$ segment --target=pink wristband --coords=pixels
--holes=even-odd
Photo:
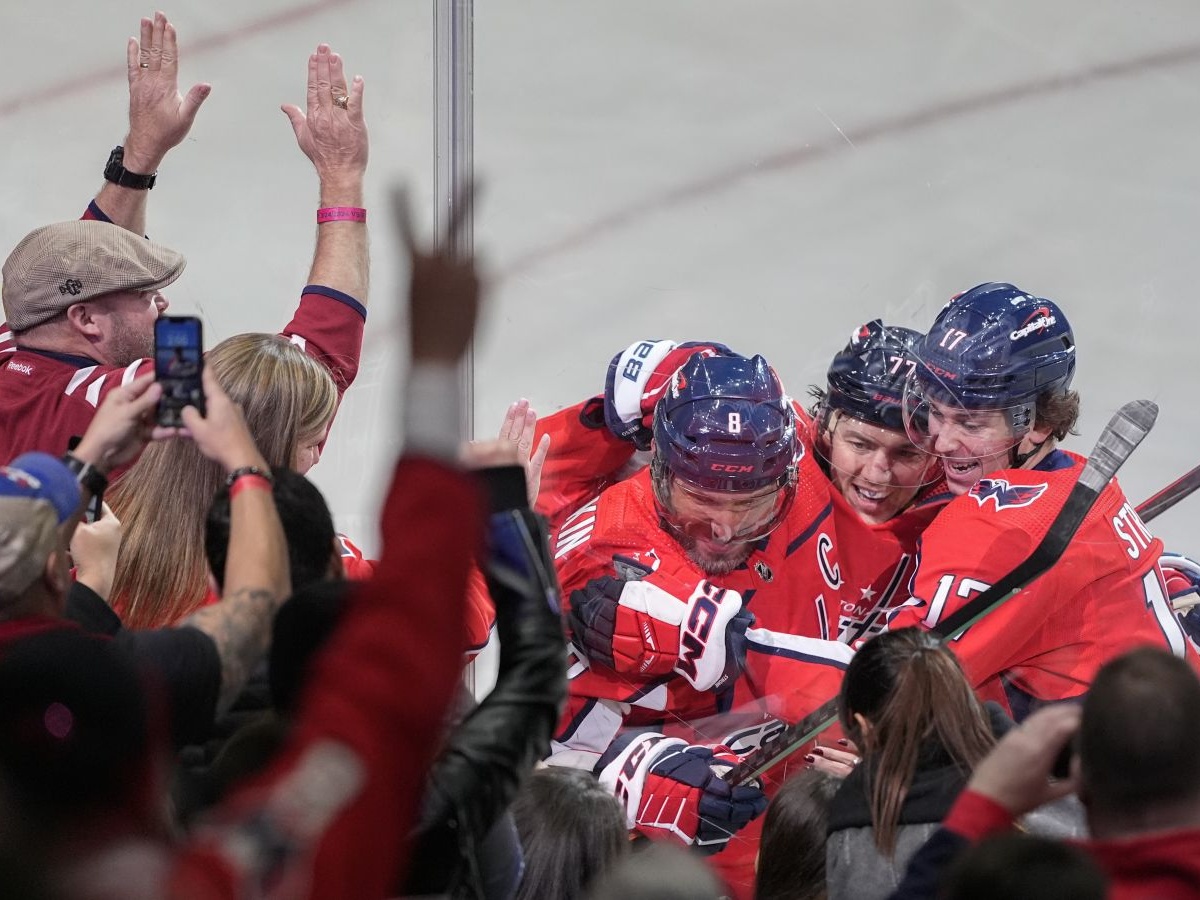
[[[317,219],[318,225],[329,222],[348,221],[366,223],[366,209],[357,207],[327,207],[317,209]]]

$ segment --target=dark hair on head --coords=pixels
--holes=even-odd
[[[762,832],[755,893],[756,900],[823,900],[826,895],[826,844],[830,804],[843,779],[815,769],[808,769],[789,779],[779,788],[767,809]]]
[[[81,815],[118,808],[143,814],[147,812],[151,746],[150,709],[137,668],[109,642],[75,629],[62,628],[33,635],[0,645],[0,767],[19,818],[25,823],[52,836]]]
[[[922,752],[938,747],[966,774],[988,753],[995,741],[986,713],[953,654],[933,634],[917,628],[906,628],[874,636],[855,654],[847,668],[838,701],[839,717],[844,731],[861,749],[866,764],[864,771],[876,845],[887,855],[894,851],[898,819]],[[871,723],[869,729],[860,728],[856,713]]]
[[[1017,833],[1006,833],[985,840],[969,848],[958,857],[948,871],[937,894],[938,900],[1008,900],[1015,897],[1024,900],[1103,900],[1107,895],[1106,879],[1094,860],[1081,849],[1050,838]]]
[[[333,519],[325,499],[317,487],[304,476],[288,468],[272,468],[273,495],[286,537],[292,588],[298,590],[309,583],[324,579],[327,575],[336,537]],[[230,496],[228,487],[222,487],[213,498],[205,523],[205,552],[209,567],[219,587],[223,590],[230,531]]]
[[[1187,663],[1163,650],[1145,647],[1123,655],[1101,667],[1085,698],[1079,740],[1082,785],[1092,809],[1117,814],[1134,814],[1164,804],[1176,805],[1200,799],[1200,767],[1196,763],[1196,750],[1200,745],[1200,681]]]
[[[702,857],[681,846],[660,841],[644,840],[633,844],[631,853],[625,855],[613,865],[609,871],[596,879],[586,893],[587,900],[728,900],[728,891]]]
[[[551,766],[534,771],[519,792],[511,809],[525,855],[525,870],[515,900],[576,900],[598,875],[606,872],[630,850],[624,811],[614,796],[601,786],[595,776],[583,770]]]
[[[268,660],[269,683],[275,709],[289,715],[297,708],[312,662],[334,633],[354,587],[350,581],[316,581],[301,587],[280,608],[274,618]]]
[[[1052,438],[1060,441],[1065,439],[1068,434],[1079,434],[1075,427],[1080,413],[1080,397],[1077,391],[1069,390],[1061,392],[1045,392],[1037,396],[1035,407],[1035,426],[1039,428],[1050,428]]]

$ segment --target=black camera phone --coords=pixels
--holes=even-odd
[[[203,360],[202,324],[199,318],[192,316],[160,316],[155,323],[155,376],[162,388],[162,393],[157,406],[157,421],[160,426],[182,427],[181,411],[186,406],[192,405],[203,415],[205,411],[204,397],[201,379]]]

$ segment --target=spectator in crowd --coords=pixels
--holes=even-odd
[[[472,262],[447,252],[414,258],[410,316],[413,366],[405,405],[407,452],[399,464],[384,508],[383,537],[385,552],[376,578],[363,588],[319,660],[287,744],[265,774],[232,796],[174,853],[152,826],[161,799],[152,780],[145,791],[121,794],[114,806],[103,803],[112,782],[88,779],[85,787],[109,814],[95,820],[67,810],[47,843],[55,878],[68,894],[98,897],[234,896],[363,898],[387,896],[402,872],[423,778],[436,744],[428,739],[440,726],[458,678],[463,606],[470,563],[482,537],[482,506],[476,485],[451,463],[457,450],[460,410],[455,368],[473,337],[479,290]],[[44,683],[24,676],[30,662],[46,659],[41,647],[5,657],[15,663],[4,678],[0,762],[11,771],[32,765],[44,777],[22,780],[36,796],[38,783],[53,791],[53,771],[63,756],[41,748],[73,747],[97,736],[90,683],[106,682],[101,699],[139,692],[129,673],[116,667],[60,667],[75,674],[66,714],[48,717]],[[287,571],[283,537],[265,477],[247,474],[233,499],[233,531],[227,567]],[[152,771],[156,752],[150,720],[127,703],[121,771]],[[222,414],[219,403],[203,418],[190,406],[183,411],[185,425],[207,450],[229,452],[209,443],[206,421]],[[241,529],[255,524],[252,513],[271,525],[243,538]],[[405,595],[426,598],[421,604],[398,602]],[[215,395],[220,392],[210,372],[205,373]]]
[[[790,778],[781,785],[772,798],[765,815],[759,850],[755,891],[755,900],[826,900],[826,841],[831,801],[843,779],[821,770],[809,768]]]
[[[630,851],[623,809],[610,792],[600,785],[592,774],[575,769],[550,766],[536,770],[519,792],[511,807],[525,856],[525,866],[516,900],[540,900],[551,897],[567,900],[580,900],[588,887]]]
[[[839,718],[843,731],[862,751],[862,763],[846,779],[831,802],[827,859],[830,898],[883,898],[899,883],[909,858],[934,831],[976,765],[995,743],[995,731],[1006,726],[1000,714],[994,724],[973,692],[952,653],[933,636],[921,629],[905,629],[877,635],[862,646],[848,666],[839,697]]]
[[[1157,648],[1136,649],[1103,665],[1082,705],[1056,704],[1037,711],[1006,735],[980,764],[940,828],[914,857],[894,898],[932,898],[948,864],[972,842],[1011,828],[1016,818],[1044,804],[1077,792],[1086,810],[1089,838],[1080,842],[1107,877],[1111,900],[1192,898],[1200,888],[1200,774],[1195,764],[1195,748],[1200,745],[1200,682],[1187,663]],[[1075,747],[1068,776],[1059,767],[1073,742]]]
[[[492,552],[484,564],[488,596],[494,599],[500,653],[496,685],[477,706],[464,691],[454,723],[433,766],[415,835],[417,843],[413,869],[401,892],[406,895],[442,894],[511,898],[519,878],[522,857],[510,816],[503,814],[524,776],[544,753],[565,691],[564,644],[560,622],[546,598],[557,594],[544,531],[528,511],[524,471],[514,463],[529,450],[518,442],[525,429],[517,429],[512,438],[469,444],[468,460],[481,474],[494,513],[490,530]],[[270,688],[276,711],[251,717],[228,741],[203,778],[189,772],[183,804],[189,817],[197,804],[215,804],[237,779],[258,770],[277,749],[298,706],[310,664],[353,602],[350,584],[341,579],[331,517],[318,490],[298,474],[284,470],[276,473],[275,498],[288,537],[292,579],[297,590],[276,615],[269,656]],[[228,551],[228,527],[220,496],[209,518],[208,554],[215,572]],[[537,548],[542,557],[531,558],[529,548]]]
[[[207,600],[211,601],[204,548],[205,515],[223,479],[222,470],[187,441],[166,441],[148,447],[110,494],[110,503],[124,530],[110,602],[129,628],[150,628],[173,624],[193,612]],[[221,342],[206,355],[206,366],[229,396],[242,407],[255,441],[270,468],[290,467],[303,474],[316,461],[339,399],[333,378],[321,363],[278,335],[241,334]],[[169,541],[169,552],[164,552],[164,541]]]
[[[703,859],[682,848],[667,844],[642,842],[635,845],[632,853],[623,856],[607,871],[594,880],[593,886],[586,893],[587,900],[728,900],[727,890]]]
[[[210,86],[196,84],[184,98],[177,90],[178,50],[174,27],[160,14],[142,21],[141,38],[128,47],[130,118],[123,159],[116,152],[104,174],[107,181],[81,221],[59,223],[36,229],[20,242],[3,265],[3,305],[8,328],[0,327],[0,460],[34,448],[61,455],[72,436],[81,435],[106,393],[153,369],[154,320],[169,306],[161,291],[180,277],[186,261],[178,252],[144,239],[146,193],[165,154],[186,137]],[[291,104],[284,107],[302,151],[314,163],[320,182],[317,241],[309,277],[295,314],[282,333],[330,369],[340,395],[355,378],[360,354],[368,283],[367,236],[362,203],[368,140],[362,112],[363,79],[346,80],[341,58],[322,43],[308,59],[307,114]]]
[[[993,836],[966,850],[955,862],[938,892],[938,900],[1009,900],[1014,897],[1023,900],[1107,900],[1108,884],[1093,860],[1081,849],[1050,838],[1022,833],[1010,833]]]
[[[35,630],[68,628],[64,613],[93,630],[108,634],[163,680],[170,700],[172,735],[179,744],[204,738],[216,714],[232,704],[252,668],[265,652],[271,617],[290,590],[286,569],[227,567],[228,598],[226,604],[198,612],[176,628],[139,632],[122,631],[104,602],[82,582],[69,586],[67,551],[79,514],[80,500],[104,489],[104,473],[135,456],[155,430],[151,419],[161,388],[146,375],[109,394],[78,446],[67,458],[73,469],[44,453],[25,454],[0,473],[0,491],[40,502],[53,496],[57,528],[51,534],[44,504],[38,515],[25,508],[29,503],[9,502],[4,549],[5,588],[0,599],[0,640]],[[204,446],[231,473],[247,468],[268,471],[236,409],[213,382],[209,395],[214,411],[203,424],[206,438],[218,447]],[[271,546],[271,531],[263,526],[261,535],[245,536],[252,549]],[[257,581],[265,571],[271,579],[265,588]]]

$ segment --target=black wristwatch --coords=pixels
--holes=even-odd
[[[63,456],[62,461],[75,475],[77,483],[89,491],[94,498],[102,498],[108,484],[107,478],[97,469],[93,465],[82,460],[68,452]]]
[[[123,167],[124,150],[123,146],[119,145],[112,150],[104,170],[104,178],[108,181],[123,187],[140,190],[148,190],[153,188],[156,182],[156,173],[148,174],[138,174],[129,171]]]

